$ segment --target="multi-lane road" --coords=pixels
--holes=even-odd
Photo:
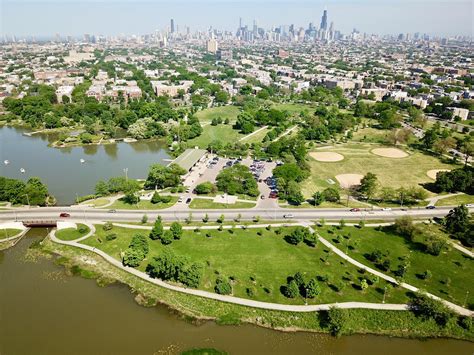
[[[239,218],[243,220],[253,220],[257,216],[262,220],[337,220],[357,221],[364,220],[392,220],[404,215],[409,215],[415,218],[425,218],[442,217],[446,215],[452,207],[441,207],[434,209],[417,208],[411,209],[405,209],[395,208],[389,211],[365,209],[361,209],[361,211],[353,212],[348,209],[285,209],[281,208],[273,209],[258,208],[246,209],[196,210],[180,210],[172,208],[164,210],[118,210],[112,213],[108,210],[85,207],[73,206],[69,207],[55,207],[27,208],[4,210],[0,212],[0,221],[51,221],[63,219],[91,221],[114,221],[129,222],[140,221],[145,213],[151,221],[159,215],[166,221],[182,220],[191,217],[192,221],[200,221],[207,215],[210,221],[214,221],[222,215],[228,220]],[[69,214],[70,218],[60,218],[59,214],[65,212]]]

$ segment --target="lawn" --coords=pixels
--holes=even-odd
[[[234,209],[247,208],[251,208],[255,207],[255,203],[251,202],[242,202],[238,201],[234,204],[213,203],[213,200],[209,199],[198,198],[194,198],[190,203],[189,207],[193,209]]]
[[[228,125],[222,124],[215,126],[209,125],[203,126],[203,131],[201,135],[195,138],[188,141],[188,146],[191,147],[197,146],[205,150],[212,141],[218,140],[225,144],[230,143],[236,143],[240,138],[244,137],[244,135],[233,129],[231,124]]]
[[[297,103],[281,103],[279,104],[275,104],[271,107],[282,111],[286,111],[292,115],[293,116],[299,116],[299,114],[303,111],[309,111],[307,112],[312,113],[315,111],[316,105],[305,104]]]
[[[369,172],[375,173],[381,186],[396,188],[401,187],[412,187],[420,184],[434,182],[427,175],[427,171],[434,169],[453,169],[455,166],[443,163],[437,158],[419,152],[415,152],[404,158],[388,158],[379,156],[371,153],[374,148],[380,147],[376,145],[360,144],[346,144],[334,148],[320,149],[316,152],[321,152],[328,151],[338,153],[344,155],[344,160],[336,162],[319,162],[310,157],[308,161],[311,169],[311,175],[302,185],[304,195],[308,198],[316,191],[329,187],[333,187],[338,185],[330,185],[326,180],[331,179],[337,184],[336,175],[343,174],[359,174],[364,175]]]
[[[92,205],[95,207],[101,207],[109,203],[110,202],[109,199],[105,198],[98,198],[96,199],[90,200],[82,202],[81,205]]]
[[[273,229],[269,231],[263,229],[234,229],[232,234],[229,230],[219,231],[202,231],[198,233],[191,231],[185,231],[183,237],[168,246],[164,246],[158,241],[149,240],[150,253],[138,268],[143,271],[150,260],[165,248],[171,248],[176,254],[188,257],[190,261],[202,263],[204,273],[199,288],[213,292],[217,274],[234,278],[233,294],[239,297],[256,299],[261,301],[296,304],[304,304],[304,298],[288,299],[281,294],[280,287],[285,284],[287,277],[301,271],[306,278],[323,277],[328,281],[319,281],[322,293],[313,300],[308,299],[309,304],[350,301],[382,302],[383,287],[387,284],[382,280],[363,291],[359,290],[358,286],[363,275],[354,267],[320,245],[313,248],[301,242],[299,246],[290,245],[283,238],[293,228],[283,228],[278,236]],[[96,234],[82,243],[101,249],[119,260],[120,253],[127,248],[133,235],[139,233],[147,235],[148,231],[138,231],[116,227],[106,233],[99,225]],[[402,289],[391,291],[385,301],[397,303],[407,301]],[[114,232],[118,237],[112,241],[106,241],[105,236]],[[335,291],[335,285],[341,286],[343,290]],[[247,288],[252,290],[253,296],[247,295]]]
[[[15,236],[23,231],[19,230],[21,229],[0,229],[0,239],[4,239],[9,238]]]
[[[201,123],[210,122],[215,118],[222,118],[223,122],[227,118],[229,118],[230,122],[233,123],[236,121],[237,117],[240,112],[239,108],[235,106],[222,106],[220,107],[216,107],[207,109],[200,111],[195,114],[198,119],[199,119]]]
[[[423,251],[423,245],[417,241],[410,242],[392,232],[387,228],[378,231],[374,228],[367,227],[360,229],[353,227],[346,227],[340,230],[335,227],[324,227],[318,230],[321,235],[344,251],[348,251],[349,255],[360,262],[372,267],[377,268],[366,256],[376,250],[383,251],[391,261],[390,271],[382,271],[391,276],[395,276],[394,272],[403,261],[402,257],[407,257],[410,263],[405,278],[405,282],[460,305],[464,304],[467,292],[469,292],[467,303],[472,309],[474,305],[474,284],[471,279],[474,272],[474,261],[455,249],[451,248],[443,252],[438,256],[431,255]],[[442,233],[436,225],[423,225],[423,234],[432,233],[438,234]],[[432,277],[426,280],[421,279],[420,275],[428,270],[432,273]],[[337,243],[337,236],[342,236],[339,243]],[[349,239],[343,237],[350,236]]]
[[[453,196],[443,199],[439,200],[436,202],[436,206],[451,206],[465,204],[474,204],[474,195],[462,194],[460,195]]]
[[[365,128],[362,128],[354,132],[352,140],[355,141],[359,142],[374,143],[382,143],[386,141],[386,138],[388,134],[388,131],[369,127]]]
[[[241,141],[242,143],[246,143],[250,144],[255,143],[261,143],[270,129],[266,128],[262,129],[257,127],[255,131],[259,130],[258,132],[250,136],[248,135],[243,139]]]
[[[77,229],[75,228],[69,228],[63,229],[56,231],[56,237],[61,240],[66,241],[70,241],[75,240],[86,235],[91,230],[86,225],[82,224],[77,224]],[[84,231],[82,233],[78,230],[82,228],[83,228]]]
[[[177,196],[172,196],[171,202],[167,203],[161,203],[154,204],[147,200],[142,200],[137,204],[133,204],[133,205],[126,203],[121,199],[115,201],[112,205],[107,207],[109,209],[115,209],[130,210],[134,209],[138,210],[149,209],[163,209],[168,208],[172,206],[177,202],[178,198]]]

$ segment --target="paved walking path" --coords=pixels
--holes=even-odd
[[[454,194],[450,194],[439,196],[437,196],[425,199],[428,203],[428,206],[432,206],[436,205],[436,203],[440,200],[455,196],[464,194],[462,193],[452,193]]]
[[[272,141],[272,142],[276,142],[277,141],[283,137],[289,134],[294,130],[298,128],[298,126],[296,125],[292,127],[287,130],[279,136]]]
[[[123,266],[121,262],[102,251],[94,247],[78,243],[77,241],[86,239],[83,237],[75,241],[64,241],[57,239],[54,228],[49,235],[52,241],[59,244],[76,247],[93,252],[97,254],[116,267],[149,282],[164,288],[175,291],[192,295],[220,301],[235,304],[256,308],[272,310],[296,312],[311,312],[327,310],[331,307],[335,306],[339,308],[357,308],[387,310],[407,310],[408,306],[404,304],[385,304],[357,302],[348,302],[331,304],[311,305],[291,305],[263,302],[240,298],[232,296],[221,295],[201,290],[186,288],[169,284],[161,280],[152,278],[148,275],[134,268]],[[92,232],[93,226],[88,225]],[[87,236],[92,235],[89,232]]]
[[[385,280],[398,285],[413,292],[419,292],[419,289],[411,285],[404,282],[400,283],[394,278],[387,275],[383,273],[369,267],[353,259],[332,244],[317,233],[314,230],[309,224],[303,222],[302,224],[308,227],[311,232],[317,234],[320,242],[331,250],[339,256],[345,260],[359,268],[361,268]],[[462,315],[473,316],[474,312],[450,302],[443,299],[430,293],[426,293],[427,296],[442,302],[447,306],[456,312]]]
[[[152,278],[148,275],[136,269],[122,265],[122,263],[108,254],[94,247],[78,243],[93,235],[95,231],[94,225],[88,224],[90,231],[87,235],[73,241],[64,241],[57,239],[54,228],[49,235],[52,241],[61,244],[76,247],[96,253],[110,263],[120,269],[130,273],[142,279],[157,285],[174,291],[207,298],[229,303],[247,306],[255,308],[284,311],[299,312],[309,312],[327,310],[332,306],[336,306],[340,308],[358,308],[388,310],[406,310],[410,307],[405,304],[388,304],[357,302],[349,302],[332,304],[312,305],[289,305],[263,302],[240,298],[232,296],[221,295],[206,291],[182,287],[169,284],[161,280]],[[319,235],[319,241],[335,253],[352,264],[384,279],[392,283],[399,284],[395,279],[380,272],[364,265],[351,258]],[[464,308],[444,300],[434,295],[427,293],[429,297],[439,300],[458,313],[464,315],[472,316],[474,313]],[[414,292],[420,291],[415,287],[405,283],[399,285]],[[299,222],[299,224],[308,227],[312,233],[316,233],[309,223],[305,222]],[[148,226],[132,226],[144,228]],[[210,228],[220,226],[206,226]],[[261,227],[261,225],[253,225],[256,227]]]
[[[268,126],[264,126],[259,129],[239,139],[239,141],[243,141],[249,138],[263,130],[267,128],[268,128]]]

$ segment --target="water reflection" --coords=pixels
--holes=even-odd
[[[166,144],[162,141],[147,141],[130,144],[121,142],[102,146],[92,145],[82,147],[54,148],[48,147],[47,139],[45,134],[29,137],[22,135],[25,130],[3,126],[0,130],[0,157],[1,161],[8,159],[11,163],[7,166],[0,165],[0,175],[25,180],[32,176],[39,176],[48,186],[51,193],[56,197],[59,204],[69,204],[74,202],[76,192],[80,195],[86,195],[92,193],[97,180],[123,175],[123,168],[129,168],[129,178],[146,178],[150,165],[158,163],[167,164],[165,160],[169,158],[166,149]],[[26,168],[26,174],[20,174],[20,168]],[[80,159],[86,159],[85,163],[81,164]]]

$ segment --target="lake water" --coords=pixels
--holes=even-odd
[[[327,335],[307,333],[284,333],[250,325],[232,326],[220,326],[212,322],[196,325],[184,321],[163,306],[148,308],[137,305],[127,287],[115,285],[104,288],[97,287],[95,281],[66,275],[63,268],[44,258],[29,262],[25,255],[30,243],[46,236],[46,230],[36,229],[30,231],[27,236],[13,248],[0,253],[0,354],[10,355],[35,354],[61,355],[86,354],[134,354],[177,354],[186,349],[197,347],[212,347],[226,351],[230,354],[362,354],[406,355],[473,354],[474,344],[467,342],[442,339],[423,341],[374,336],[348,336],[337,339]]]
[[[56,139],[55,135],[38,134],[28,137],[23,135],[24,130],[10,127],[2,127],[0,131],[0,175],[25,180],[33,176],[37,176],[48,185],[49,190],[56,198],[59,204],[72,204],[75,200],[77,195],[86,195],[94,192],[94,186],[98,180],[116,176],[124,176],[124,169],[128,167],[128,178],[146,178],[149,166],[156,163],[163,164],[169,164],[164,160],[170,158],[167,152],[165,142],[156,140],[131,143],[120,143],[104,145],[90,145],[81,147],[61,148],[52,148],[47,145]],[[10,165],[4,165],[4,160],[10,160]],[[20,171],[21,167],[26,170],[23,175]],[[81,164],[80,159],[84,159],[85,163]]]

